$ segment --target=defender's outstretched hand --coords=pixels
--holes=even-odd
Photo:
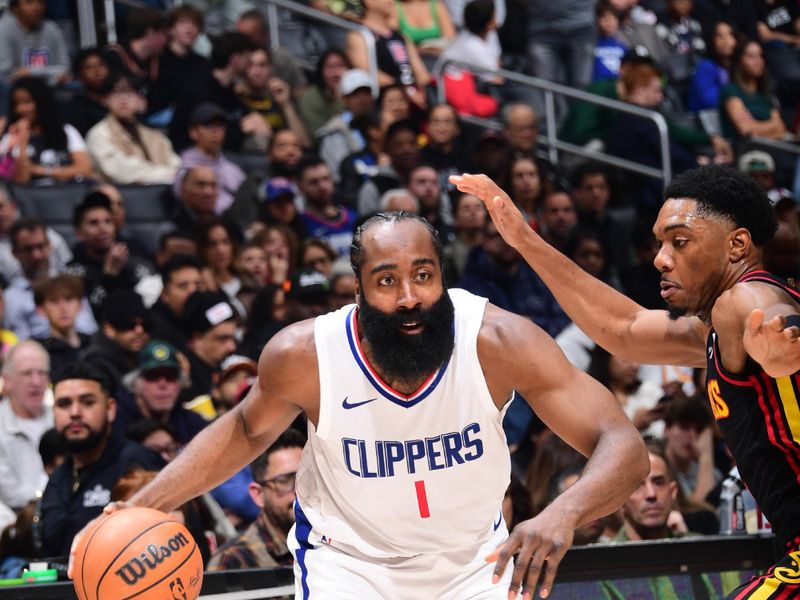
[[[522,244],[527,236],[535,235],[523,216],[511,199],[494,181],[484,174],[464,174],[460,176],[452,176],[448,179],[460,191],[474,195],[483,201],[498,231],[509,245],[518,249]]]
[[[572,543],[576,524],[562,514],[555,512],[551,509],[550,513],[546,510],[536,517],[518,524],[511,533],[508,539],[486,558],[487,562],[496,562],[493,578],[494,583],[498,582],[514,554],[518,552],[513,569],[513,573],[509,593],[509,600],[516,597],[521,585],[523,600],[530,600],[533,596],[538,582],[541,576],[540,597],[547,598],[552,590],[557,569],[560,562]]]
[[[745,349],[750,357],[761,365],[764,370],[772,377],[780,377],[794,374],[800,367],[800,328],[797,324],[798,316],[791,318],[792,323],[787,323],[787,318],[778,314],[766,322],[764,312],[760,309],[755,309],[749,314],[743,337],[743,342]]]

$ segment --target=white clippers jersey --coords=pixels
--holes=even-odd
[[[374,558],[404,557],[482,545],[502,523],[498,513],[510,478],[510,458],[501,424],[505,410],[499,412],[491,399],[477,355],[476,342],[487,301],[462,290],[449,291],[455,308],[455,345],[450,361],[407,398],[384,384],[365,358],[358,340],[355,309],[352,305],[316,319],[315,336],[320,378],[320,411],[317,429],[309,422],[309,441],[305,448],[297,483],[298,504],[312,526],[330,544],[342,543]]]

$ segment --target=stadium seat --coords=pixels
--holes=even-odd
[[[157,246],[157,232],[160,225],[169,220],[170,186],[164,185],[136,186],[118,186],[118,188],[123,198],[126,211],[126,230],[143,244],[150,255],[156,252]]]
[[[79,199],[91,189],[91,184],[87,183],[69,184],[42,186],[10,185],[10,191],[19,208],[20,214],[25,217],[36,217],[61,234],[71,246],[74,242],[74,235],[72,223],[73,208]]]

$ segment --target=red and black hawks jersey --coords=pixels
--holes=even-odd
[[[736,374],[728,373],[721,364],[717,336],[712,328],[707,340],[707,393],[714,416],[737,463],[742,477],[764,514],[770,520],[779,544],[796,546],[800,528],[800,401],[800,373],[773,379],[754,361],[749,359],[744,372]],[[800,304],[800,294],[783,280],[765,271],[753,271],[742,277],[739,282],[762,282],[781,287]]]

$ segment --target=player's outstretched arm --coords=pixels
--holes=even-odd
[[[584,271],[534,232],[506,193],[485,175],[464,174],[450,179],[461,191],[475,195],[484,202],[499,232],[508,243],[516,249],[544,281],[568,316],[589,336],[612,354],[641,363],[705,366],[705,339],[708,328],[697,318],[683,318],[671,322],[666,311],[648,310]]]
[[[151,483],[146,486],[125,503],[116,503],[106,507],[106,514],[127,506],[144,506],[168,512],[220,484],[258,456],[287,428],[302,410],[316,418],[318,403],[318,379],[308,375],[317,371],[316,355],[313,338],[313,321],[304,321],[280,331],[265,347],[259,361],[257,380],[241,403],[200,432],[171,463],[162,470]],[[70,571],[73,556],[82,532],[73,541],[70,556]]]
[[[540,589],[541,598],[547,597],[552,588],[558,564],[572,543],[574,529],[579,525],[617,510],[648,473],[649,463],[643,440],[612,394],[596,381],[570,364],[552,339],[530,321],[489,305],[487,309],[478,344],[479,356],[493,396],[501,398],[511,390],[519,391],[549,427],[564,440],[590,459],[580,480],[561,495],[539,515],[518,525],[507,540],[487,560],[497,560],[495,575],[498,580],[514,553],[518,552],[510,590],[516,592],[522,584],[524,592],[532,597],[539,577],[543,577]]]
[[[734,373],[740,372],[747,356],[756,361],[771,378],[792,375],[800,369],[800,307],[786,292],[775,286],[760,282],[748,282],[736,285],[720,296],[712,313],[712,320],[717,334],[723,366]]]

